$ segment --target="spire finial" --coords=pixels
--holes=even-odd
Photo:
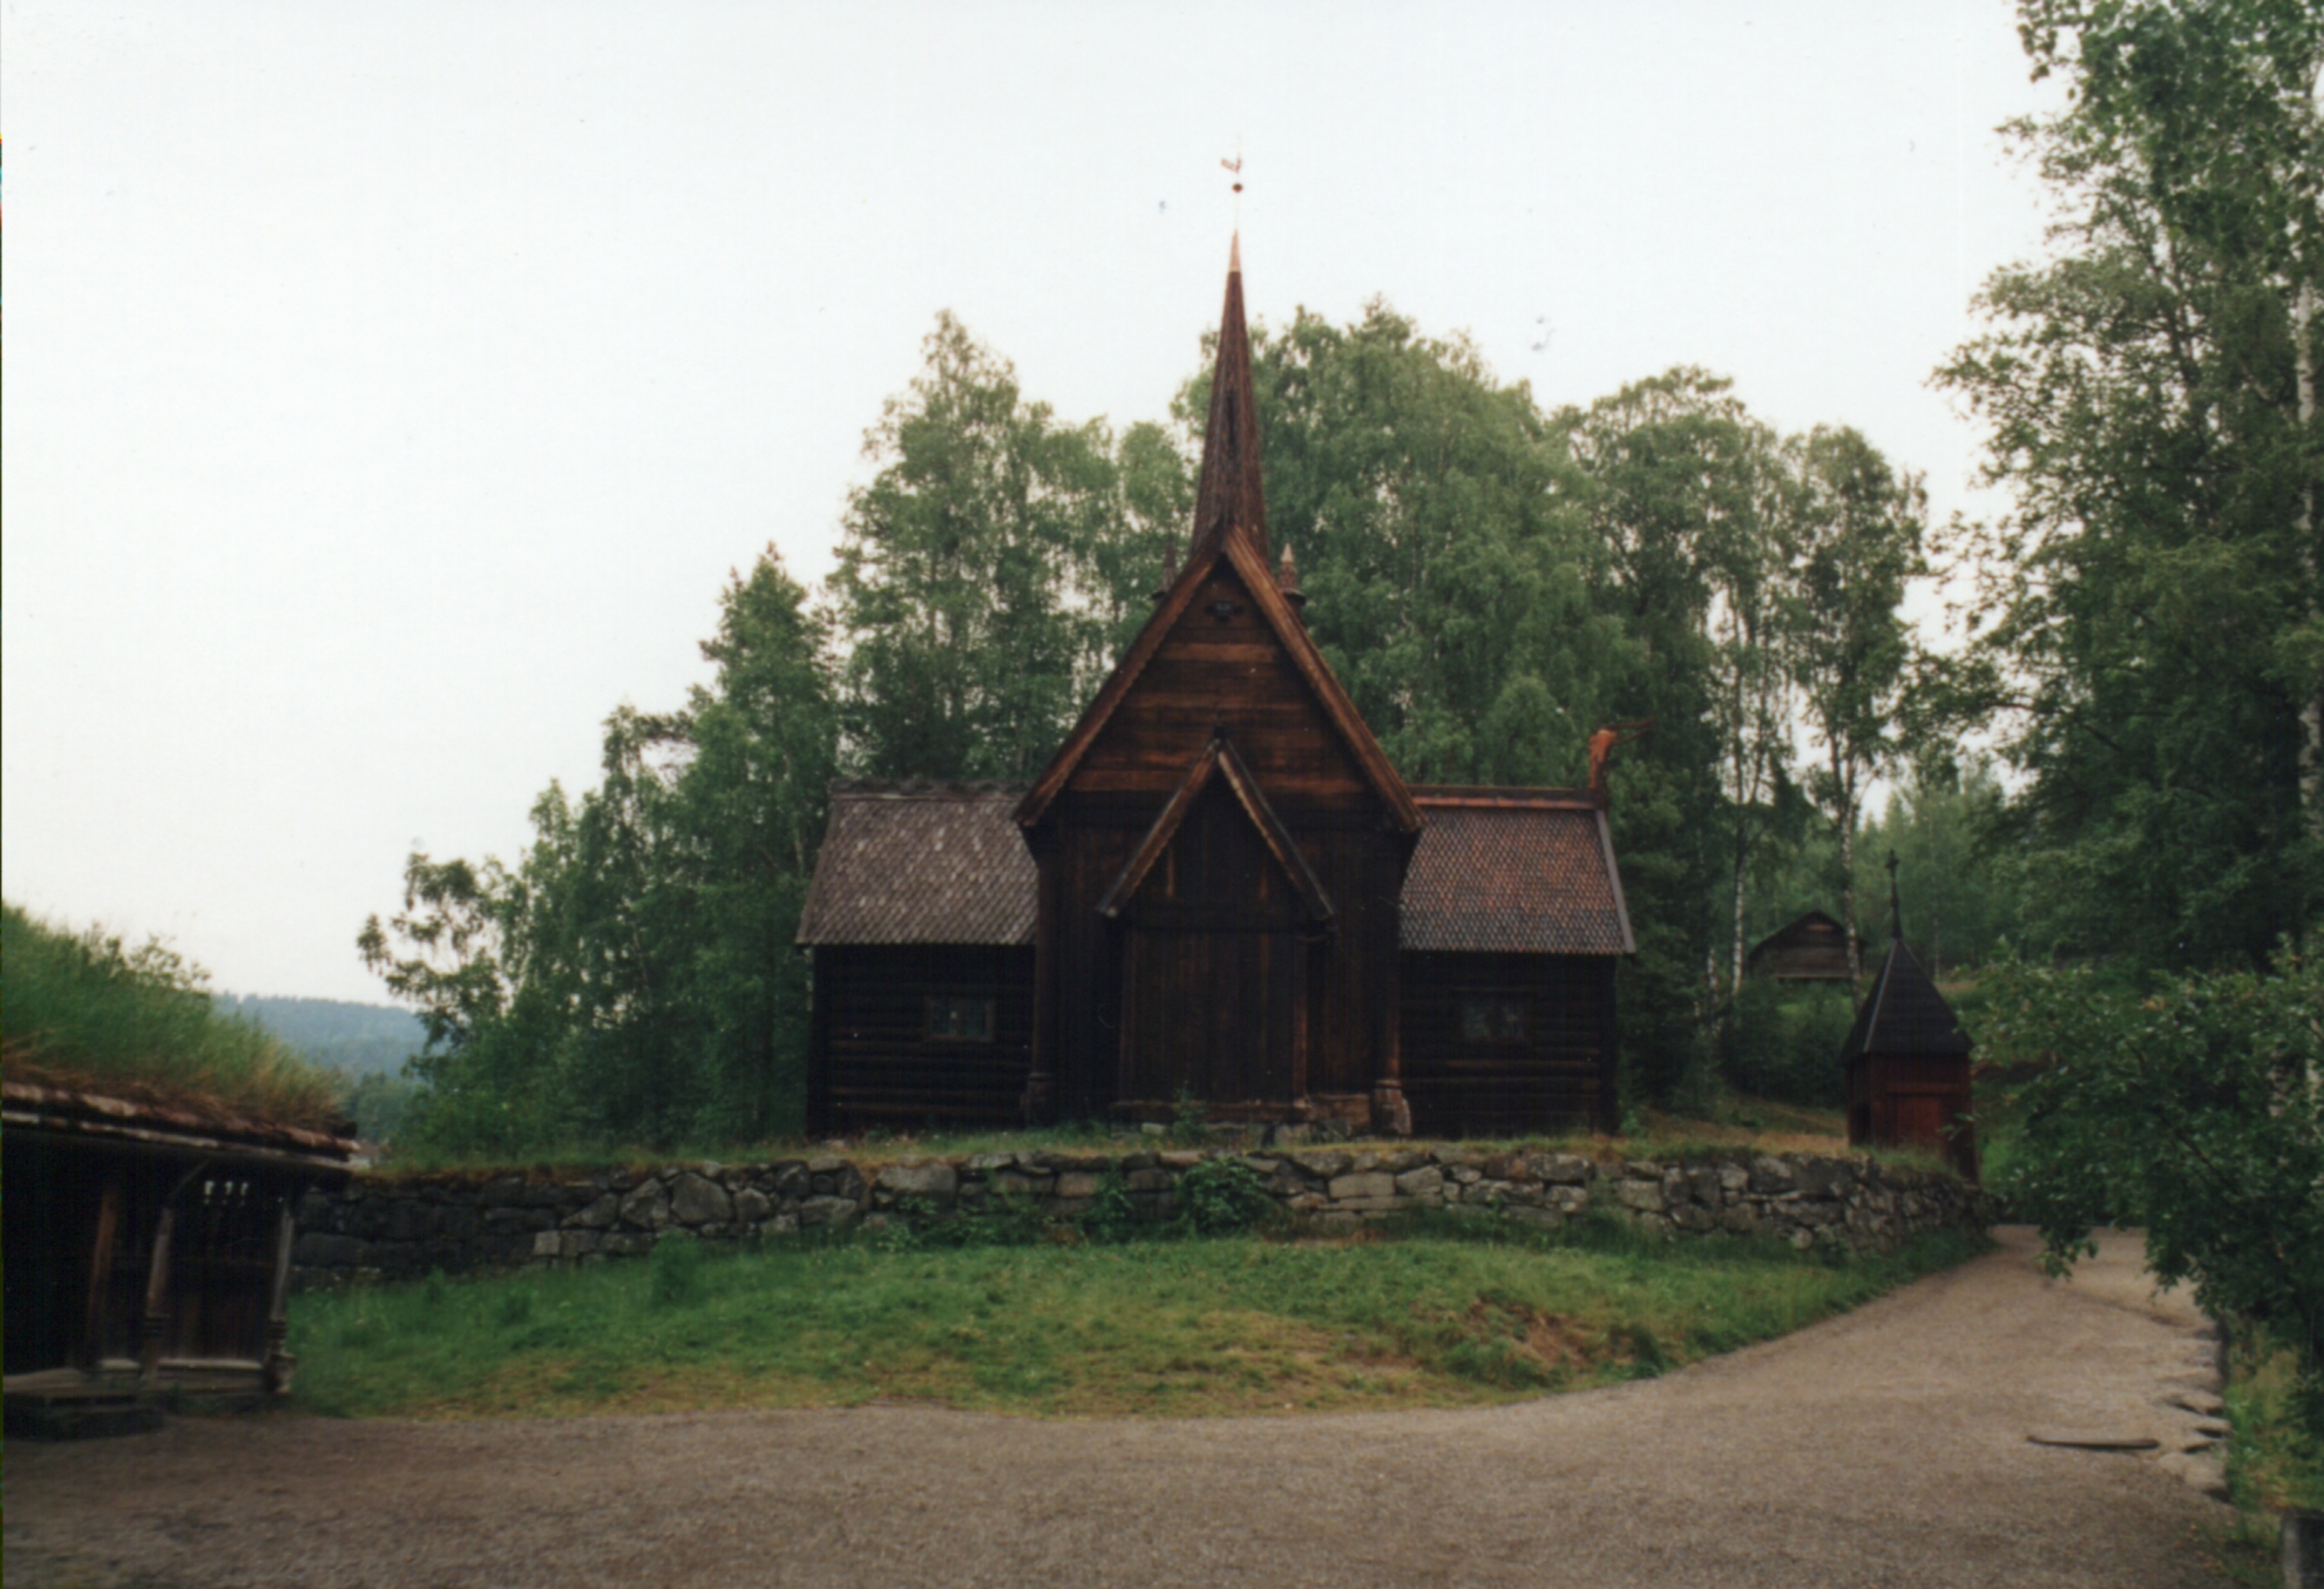
[[[1898,856],[1893,848],[1889,853],[1886,863],[1890,882],[1892,924],[1892,939],[1902,942],[1901,907],[1897,886]]]

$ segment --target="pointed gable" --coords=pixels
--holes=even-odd
[[[1097,906],[1100,914],[1112,920],[1120,916],[1176,838],[1201,797],[1214,779],[1223,781],[1267,852],[1281,872],[1310,922],[1319,925],[1330,921],[1333,914],[1330,900],[1304,854],[1227,736],[1219,732],[1211,740]]]
[[[1930,1057],[1966,1057],[1973,1046],[1935,985],[1900,938],[1894,941],[1858,1012],[1841,1052],[1844,1062],[1866,1054]]]
[[[1091,793],[1169,790],[1214,731],[1231,728],[1248,752],[1249,769],[1277,798],[1329,799],[1368,792],[1380,799],[1397,830],[1414,834],[1424,825],[1420,811],[1268,569],[1258,431],[1237,245],[1230,268],[1188,560],[1074,730],[1017,808],[1019,825],[1036,827],[1067,787]]]

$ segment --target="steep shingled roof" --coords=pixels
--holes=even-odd
[[[1426,819],[1402,893],[1400,946],[1408,950],[1611,956],[1636,951],[1603,811],[1585,791],[1505,789],[1453,790],[1422,787],[1414,791]]]
[[[1014,784],[935,785],[841,782],[832,786],[828,826],[796,939],[800,944],[948,944],[1028,945],[1033,941],[1037,892],[1036,865],[1010,814],[1024,788]]]
[[[1900,938],[1893,941],[1842,1048],[1843,1063],[1867,1053],[1907,1056],[1966,1056],[1973,1046],[1943,998]]]

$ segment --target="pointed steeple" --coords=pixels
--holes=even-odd
[[[1238,232],[1232,243],[1217,347],[1190,553],[1191,561],[1229,532],[1242,535],[1264,561],[1268,550],[1266,513],[1260,475],[1259,439],[1253,393],[1249,337],[1245,323]]]

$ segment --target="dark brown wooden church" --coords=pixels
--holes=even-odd
[[[1290,559],[1270,560],[1239,260],[1231,260],[1191,546],[1149,619],[1056,755],[1030,787],[840,784],[798,938],[814,956],[809,1117],[816,1131],[1082,1119],[1164,1119],[1194,1098],[1217,1120],[1338,1122],[1386,1134],[1498,1134],[1615,1123],[1615,962],[1634,948],[1598,779],[1585,790],[1406,786],[1306,633]]]

